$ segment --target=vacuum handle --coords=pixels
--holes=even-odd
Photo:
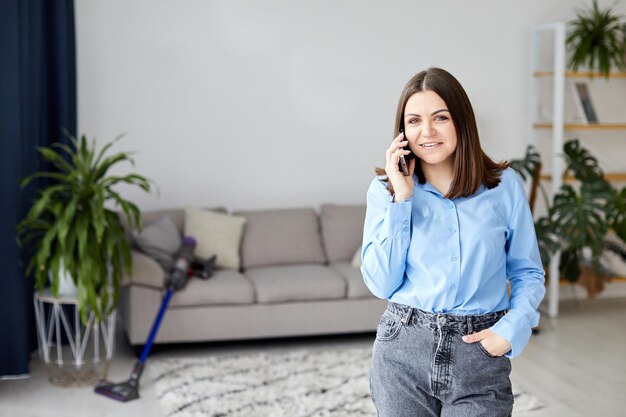
[[[160,324],[166,310],[173,292],[173,288],[169,287],[167,290],[162,300],[160,309],[151,329],[150,333],[145,346],[139,358],[139,362],[143,364],[148,356],[156,335],[158,331]]]

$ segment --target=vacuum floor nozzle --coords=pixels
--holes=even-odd
[[[144,362],[138,361],[134,364],[129,380],[118,383],[114,383],[107,380],[101,380],[95,385],[94,390],[97,393],[103,395],[121,402],[127,402],[139,398],[139,382],[144,366]]]
[[[138,387],[135,380],[130,379],[120,383],[115,383],[105,380],[98,382],[94,389],[95,392],[121,402],[126,402],[139,398]]]

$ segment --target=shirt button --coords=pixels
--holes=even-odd
[[[458,260],[457,259],[457,256],[453,256],[452,259],[454,261]]]
[[[409,224],[409,220],[404,220],[403,223],[405,226]]]
[[[455,283],[454,285],[453,283],[450,288],[452,290],[454,290],[456,287]]]
[[[443,325],[444,324],[446,323],[446,318],[444,317],[439,317],[438,319],[439,323]]]

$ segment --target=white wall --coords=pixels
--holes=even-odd
[[[571,19],[579,2],[534,0],[413,1],[252,1],[80,0],[75,3],[78,68],[79,131],[102,142],[123,132],[127,135],[114,149],[136,151],[136,169],[159,184],[160,197],[123,187],[124,195],[145,209],[198,205],[203,206],[221,205],[231,209],[318,206],[324,202],[364,204],[366,188],[373,177],[373,166],[384,166],[384,152],[392,138],[393,120],[399,93],[410,76],[432,65],[448,69],[466,88],[477,115],[484,150],[496,160],[522,157],[528,138],[529,36],[532,24]],[[616,9],[626,14],[623,2]],[[126,172],[130,165],[115,171]]]

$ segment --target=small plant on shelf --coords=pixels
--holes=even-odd
[[[624,72],[625,66],[625,43],[624,26],[621,22],[622,16],[615,14],[611,8],[601,10],[595,0],[591,8],[582,10],[577,15],[576,19],[571,22],[571,29],[568,34],[566,41],[567,46],[570,51],[568,63],[571,69],[575,71],[582,66],[587,66],[590,71],[597,71],[608,78],[612,67]]]

